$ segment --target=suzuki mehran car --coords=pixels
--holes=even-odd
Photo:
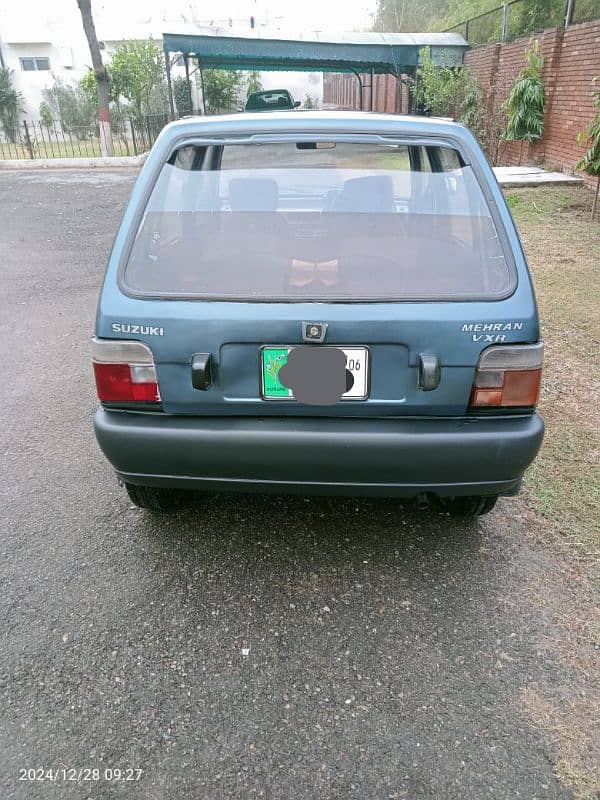
[[[517,232],[492,171],[473,135],[464,127],[446,120],[348,112],[272,113],[193,118],[170,124],[162,131],[138,177],[115,240],[100,297],[92,356],[100,405],[95,417],[97,441],[136,505],[158,511],[176,507],[195,490],[404,497],[460,514],[476,515],[491,510],[498,496],[517,494],[523,474],[540,447],[544,425],[536,412],[543,353],[532,283]]]

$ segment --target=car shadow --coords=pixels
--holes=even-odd
[[[168,546],[175,544],[192,550],[206,542],[206,537],[217,535],[244,548],[250,548],[258,542],[275,546],[280,542],[288,547],[293,544],[297,550],[317,548],[324,556],[330,549],[333,554],[344,544],[360,542],[362,548],[386,549],[390,543],[412,545],[424,554],[449,545],[455,554],[459,551],[476,552],[482,540],[483,530],[480,517],[454,517],[433,506],[418,510],[413,502],[383,498],[311,497],[247,494],[197,495],[193,504],[172,515],[155,515],[143,512],[150,533],[157,536]]]
[[[147,555],[156,557],[155,568],[169,579],[186,583],[209,580],[219,594],[247,592],[269,604],[287,606],[296,592],[327,596],[328,591],[343,591],[356,582],[377,583],[396,596],[402,586],[443,585],[460,600],[462,583],[473,573],[474,589],[478,594],[486,573],[496,581],[500,564],[482,566],[482,560],[487,561],[485,523],[479,518],[458,519],[442,513],[415,510],[409,504],[387,499],[236,495],[204,495],[195,505],[172,515],[154,515],[144,511],[137,512],[144,536],[150,546]]]

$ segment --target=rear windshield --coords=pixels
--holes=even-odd
[[[250,95],[245,106],[247,111],[254,110],[275,110],[278,108],[290,109],[293,104],[290,96],[287,91],[282,91],[274,90]]]
[[[440,147],[321,142],[273,144],[235,144],[220,146],[186,146],[176,151],[162,169],[147,204],[129,256],[124,275],[125,288],[141,295],[265,301],[355,301],[497,299],[508,295],[514,287],[514,271],[507,261],[486,201],[473,172],[454,149]]]

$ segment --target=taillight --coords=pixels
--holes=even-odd
[[[128,403],[132,402],[157,403],[161,400],[152,351],[145,344],[135,341],[126,341],[94,338],[92,342],[93,363],[98,396],[101,402]]]
[[[534,407],[538,399],[540,388],[544,346],[542,342],[531,345],[492,345],[481,353],[477,366],[469,403],[470,407]]]

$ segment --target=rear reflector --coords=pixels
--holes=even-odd
[[[123,403],[160,403],[160,395],[152,351],[141,342],[129,341],[106,340],[94,338],[92,345],[94,370],[98,396],[101,402]]]
[[[532,345],[498,345],[489,347],[481,353],[475,374],[469,405],[473,407],[534,407],[537,402],[540,388],[543,357],[543,342]]]

